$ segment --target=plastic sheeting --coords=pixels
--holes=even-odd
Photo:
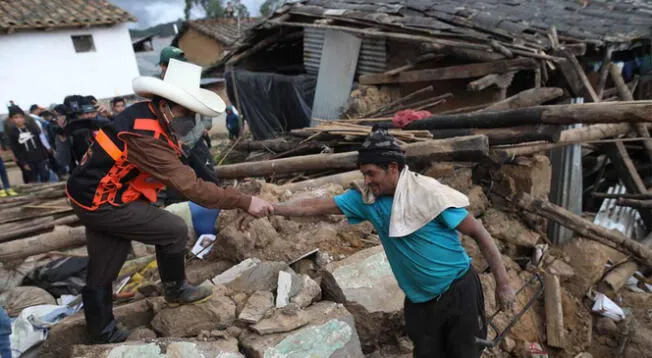
[[[243,115],[254,138],[258,140],[274,138],[293,129],[303,128],[310,125],[312,104],[315,92],[316,76],[303,74],[291,76],[273,73],[252,72],[243,70],[236,70],[232,72],[226,72],[225,77],[227,85],[227,93],[231,102],[235,104],[239,101],[238,109]],[[237,102],[234,90],[233,79],[238,93]]]

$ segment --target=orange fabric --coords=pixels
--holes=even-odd
[[[122,157],[123,153],[108,136],[103,130],[99,130],[96,135],[95,138],[96,141],[102,148],[114,161],[118,161]]]

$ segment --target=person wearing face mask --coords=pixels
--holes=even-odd
[[[166,301],[173,305],[202,302],[212,294],[210,288],[190,286],[185,278],[185,247],[188,229],[182,218],[154,206],[158,192],[166,186],[174,189],[190,200],[207,208],[242,209],[254,216],[259,217],[272,214],[273,205],[261,199],[245,195],[232,188],[222,189],[214,183],[199,179],[191,168],[182,163],[182,154],[175,131],[183,131],[190,118],[194,120],[195,112],[214,116],[225,110],[225,104],[217,94],[199,87],[201,67],[171,59],[165,80],[152,77],[138,77],[132,82],[135,94],[152,100],[135,103],[117,116],[113,122],[96,133],[95,140],[67,181],[66,192],[72,203],[73,209],[85,227],[89,260],[86,285],[82,292],[86,322],[93,343],[115,343],[124,341],[129,333],[117,325],[112,312],[112,283],[117,277],[130,249],[131,239],[155,246],[160,276]]]

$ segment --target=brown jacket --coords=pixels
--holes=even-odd
[[[239,208],[247,211],[251,202],[251,197],[242,194],[232,188],[223,189],[215,184],[198,178],[192,168],[183,164],[171,147],[163,141],[152,137],[144,137],[133,135],[126,135],[122,137],[128,148],[127,160],[137,166],[139,170],[148,173],[154,178],[179,192],[189,200],[207,208],[234,209]]]

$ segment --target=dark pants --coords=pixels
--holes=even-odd
[[[482,288],[479,278],[474,269],[470,268],[466,274],[452,283],[449,289],[438,297],[430,301],[422,303],[413,303],[406,298],[404,310],[407,334],[414,343],[414,357],[420,358],[433,357],[460,358],[471,358],[480,357],[481,350],[475,343],[475,337],[486,338],[487,332],[484,308],[484,300]]]
[[[24,170],[24,179],[26,183],[39,182],[44,183],[49,181],[50,177],[50,171],[48,161],[44,160],[39,162],[27,162],[31,170]]]
[[[4,162],[2,158],[0,158],[0,179],[2,183],[2,188],[0,188],[1,189],[6,189],[10,188],[10,185],[6,169]]]
[[[130,249],[132,240],[156,246],[157,256],[184,253],[188,229],[183,219],[178,216],[143,201],[136,201],[121,207],[114,207],[107,204],[94,211],[88,211],[73,205],[73,209],[86,229],[87,244],[89,259],[87,274],[87,287],[99,288],[108,286],[116,279]]]

